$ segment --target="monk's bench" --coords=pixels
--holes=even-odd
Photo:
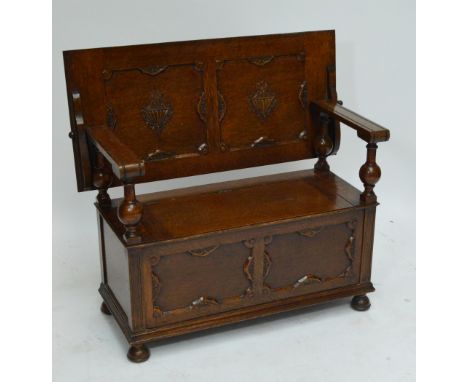
[[[367,310],[371,304],[365,294],[374,290],[370,280],[375,213],[377,202],[373,189],[381,174],[375,160],[377,143],[389,140],[389,131],[343,107],[337,99],[335,80],[335,40],[333,31],[289,34],[67,51],[64,56],[78,191],[98,190],[97,203],[102,282],[99,290],[104,301],[100,310],[114,316],[130,344],[129,359],[138,363],[149,358],[146,342],[294,309],[353,295],[352,306],[358,310]],[[161,192],[136,197],[134,184],[305,159],[317,158],[314,169]],[[359,173],[365,189],[361,192],[331,172],[326,158],[339,150],[341,122],[356,130],[359,137],[367,142],[367,158]],[[116,186],[124,186],[124,198],[111,200],[106,190]]]

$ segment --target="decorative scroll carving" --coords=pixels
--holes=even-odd
[[[107,81],[111,80],[115,72],[116,73],[130,71],[138,71],[143,74],[151,76],[156,76],[162,73],[167,69],[172,66],[189,65],[193,66],[194,69],[201,73],[203,72],[204,68],[204,63],[198,61],[193,63],[187,64],[175,64],[171,65],[165,64],[160,64],[152,65],[145,67],[135,67],[115,69],[103,69],[101,73],[103,80]]]
[[[345,248],[345,253],[348,261],[348,265],[346,267],[341,273],[336,276],[324,279],[324,281],[333,281],[342,278],[346,278],[351,272],[354,260],[354,254],[355,232],[356,227],[358,223],[354,220],[346,223],[348,228],[352,231],[346,243]]]
[[[114,109],[113,109],[112,105],[108,104],[106,108],[106,120],[107,126],[111,129],[115,129],[117,122],[117,120]]]
[[[272,145],[276,143],[276,140],[272,139],[267,137],[261,136],[252,143],[251,145],[252,149],[254,147],[259,147],[268,146]]]
[[[301,131],[301,132],[298,137],[301,140],[306,140],[308,139],[308,135],[306,130],[305,130]]]
[[[251,249],[254,247],[256,241],[253,237],[252,239],[247,240],[242,243],[248,248]]]
[[[220,92],[218,90],[217,94],[218,98],[218,121],[221,123],[225,115],[226,111],[226,106],[224,98]]]
[[[208,145],[207,143],[203,143],[198,147],[197,151],[201,154],[207,154],[209,150],[208,149]]]
[[[153,65],[155,66],[151,66],[143,68],[138,68],[142,73],[147,74],[151,76],[155,76],[161,73],[167,69],[168,67],[168,65]]]
[[[275,93],[269,89],[269,84],[265,81],[261,81],[256,84],[257,91],[249,97],[249,102],[253,110],[257,116],[261,121],[265,121],[272,112],[277,105],[277,101]]]
[[[317,227],[319,228],[312,229],[308,229],[297,232],[299,235],[311,238],[315,237],[322,229],[322,227]]]
[[[264,57],[259,57],[249,58],[247,59],[249,62],[258,66],[263,66],[271,62],[274,58],[274,56],[262,56]]]
[[[250,284],[243,295],[242,298],[247,297],[252,297],[254,293],[254,283],[253,276],[254,270],[253,271],[254,261],[253,252],[247,259],[244,263],[243,267],[243,271]],[[244,246],[250,249],[253,249],[256,243],[256,239],[252,238],[243,242]]]
[[[207,122],[206,113],[206,97],[205,92],[202,92],[197,107],[197,111],[199,116],[201,120],[205,123]],[[224,99],[222,95],[218,90],[217,94],[218,100],[218,121],[221,122],[224,117],[226,109],[226,108]]]
[[[271,269],[272,261],[267,248],[272,242],[274,237],[270,236],[266,236],[265,238],[264,236],[264,242],[263,263],[263,272],[262,283],[263,287],[262,289],[263,293],[269,293],[272,289],[265,281],[269,274]]]
[[[148,154],[147,155],[145,159],[145,161],[149,162],[154,161],[158,161],[168,159],[174,157],[176,154],[172,152],[167,152],[157,149],[155,151]]]
[[[201,296],[195,300],[189,305],[189,309],[198,308],[203,307],[209,305],[219,305],[219,303],[216,299],[209,297]]]
[[[252,270],[253,264],[253,255],[250,255],[244,263],[243,267],[243,271],[250,284],[250,286],[246,289],[245,294],[246,296],[251,297],[253,294],[253,278],[252,273],[253,275],[253,268]]]
[[[220,247],[217,245],[210,248],[203,249],[199,250],[189,250],[188,253],[193,256],[202,257],[208,256],[210,254]]]
[[[205,123],[207,122],[206,115],[206,96],[204,90],[200,96],[199,101],[197,107],[197,111],[200,119]]]
[[[162,313],[162,311],[158,305],[158,301],[157,301],[160,291],[161,287],[161,283],[159,278],[156,273],[156,267],[159,262],[159,257],[151,257],[150,261],[151,267],[152,292],[153,314],[155,316],[160,316]]]
[[[164,100],[164,97],[162,93],[156,90],[152,92],[150,103],[141,109],[141,114],[143,119],[148,126],[159,134],[160,134],[172,116],[173,112],[172,105]]]
[[[314,282],[322,283],[322,279],[319,277],[315,275],[311,274],[307,274],[298,280],[296,282],[293,286],[293,288],[297,288],[297,287],[310,284]]]
[[[264,251],[264,260],[263,275],[263,279],[266,279],[268,276],[269,275],[272,262],[271,257],[270,257],[268,252],[266,251]]]
[[[307,81],[304,80],[301,84],[299,88],[299,92],[298,97],[302,107],[305,109],[307,109],[307,101],[308,97],[307,88]]]

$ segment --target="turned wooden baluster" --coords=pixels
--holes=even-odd
[[[124,199],[120,205],[118,211],[118,217],[121,223],[125,226],[126,230],[124,237],[127,243],[137,243],[141,241],[141,237],[138,231],[138,225],[142,217],[143,206],[136,198],[135,193],[135,189],[134,184],[130,184],[126,183],[128,184],[124,184]]]
[[[93,184],[99,191],[96,199],[98,203],[101,207],[110,207],[111,201],[107,191],[108,188],[112,182],[112,176],[108,169],[107,169],[105,160],[103,156],[100,152],[97,152],[96,157],[96,161],[93,173]]]
[[[367,203],[373,203],[377,201],[377,197],[373,190],[375,185],[381,177],[381,169],[377,164],[375,160],[376,158],[377,144],[373,143],[369,143],[366,147],[367,147],[367,158],[366,162],[362,165],[360,169],[359,174],[361,180],[364,184],[365,189],[361,196],[361,200]]]
[[[329,116],[325,113],[321,112],[319,117],[320,121],[320,127],[319,134],[315,137],[314,142],[314,148],[317,155],[318,159],[314,167],[315,170],[325,171],[329,171],[330,168],[327,162],[326,158],[332,151],[333,147],[333,143],[329,136],[328,132],[330,120]]]

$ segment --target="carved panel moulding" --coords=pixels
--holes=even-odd
[[[358,223],[354,220],[347,222],[347,227],[351,230],[351,234],[348,239],[345,246],[345,253],[348,261],[348,265],[343,271],[343,272],[336,276],[332,278],[326,278],[325,281],[330,281],[342,278],[345,278],[351,273],[354,260],[354,252],[355,234],[355,230]]]
[[[293,286],[293,288],[297,288],[297,287],[310,284],[314,282],[322,283],[322,279],[319,277],[315,275],[311,274],[307,274],[298,280],[296,282]]]
[[[251,58],[246,59],[251,63],[258,66],[263,66],[271,62],[274,58],[274,56],[265,56],[261,57],[257,57]]]
[[[264,287],[263,289],[264,293],[279,292],[285,292],[314,283],[320,283],[329,282],[348,277],[352,270],[354,259],[354,253],[355,231],[357,225],[357,221],[353,220],[346,223],[345,224],[351,231],[350,235],[347,240],[344,249],[344,253],[347,259],[347,264],[343,271],[336,275],[335,276],[323,277],[310,273],[303,276],[297,280],[294,284],[278,288],[272,288],[267,284],[266,279],[268,276],[269,272],[264,272],[263,283]],[[297,232],[299,235],[310,238],[314,238],[324,227],[319,227],[315,229],[308,229]],[[264,260],[269,262],[268,268],[272,266],[272,260],[267,251],[265,251],[265,256]]]
[[[252,277],[253,271],[253,255],[250,255],[244,263],[243,267],[243,271],[246,277],[249,281],[250,285],[245,292],[245,295],[249,297],[253,296],[253,275]]]
[[[197,111],[199,116],[201,120],[205,123],[207,122],[206,113],[207,115],[206,108],[206,96],[204,91],[200,96],[199,101],[197,107]],[[225,116],[226,108],[225,102],[223,96],[218,90],[217,94],[218,100],[218,121],[221,122]]]
[[[311,238],[316,236],[322,229],[322,227],[317,227],[319,228],[312,229],[308,229],[297,232],[299,235],[304,236]]]
[[[162,314],[162,311],[158,305],[157,300],[160,292],[161,284],[160,280],[156,273],[156,267],[159,262],[159,257],[151,257],[150,261],[151,269],[152,291],[153,312],[153,316],[158,316]]]
[[[163,311],[158,304],[158,299],[162,284],[158,275],[156,268],[160,260],[159,256],[155,256],[150,259],[151,269],[152,291],[153,313],[153,317],[158,318],[181,314],[191,311],[195,308],[200,308],[212,306],[233,305],[237,304],[247,297],[253,297],[253,266],[254,260],[252,252],[244,262],[242,271],[249,283],[249,285],[243,293],[237,296],[227,297],[222,300],[207,296],[201,296],[194,300],[188,305],[181,308],[177,308],[173,310]],[[186,251],[187,255],[198,257],[207,257],[217,250],[220,246],[218,245],[212,247],[201,249]],[[266,253],[267,258],[264,263],[264,276],[268,275],[271,260]],[[256,240],[251,239],[243,242],[246,247],[250,249],[254,247]],[[264,242],[271,243],[271,237],[267,237]]]
[[[265,81],[261,81],[256,84],[256,90],[249,98],[249,103],[252,108],[254,112],[261,121],[265,121],[275,108],[277,104],[277,100],[276,95],[270,88],[269,84]]]
[[[193,303],[191,303],[188,307],[190,309],[203,307],[209,305],[218,305],[220,304],[216,299],[209,297],[202,296],[191,302]]]
[[[168,152],[157,149],[155,151],[148,153],[146,157],[144,158],[146,162],[158,161],[168,159],[176,156],[177,155],[173,152]]]
[[[217,249],[219,248],[219,244],[215,246],[209,248],[197,250],[189,250],[188,253],[193,256],[200,257],[204,257],[209,255]]]
[[[141,115],[146,125],[155,131],[160,135],[162,131],[171,118],[173,113],[173,109],[171,103],[165,100],[164,95],[158,90],[154,90],[151,95],[149,103],[141,109]]]
[[[129,71],[138,71],[143,74],[151,76],[155,76],[165,71],[170,65],[152,65],[147,67],[136,67],[120,69],[106,69],[102,70],[101,74],[103,79],[107,81],[111,80],[114,74],[115,73]]]
[[[168,67],[168,65],[154,65],[156,66],[151,66],[143,68],[138,68],[142,73],[147,74],[151,76],[155,76],[161,73],[167,69]]]

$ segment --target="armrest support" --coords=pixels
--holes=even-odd
[[[94,185],[99,189],[98,202],[100,206],[105,207],[110,205],[110,199],[107,193],[107,186],[104,159],[111,165],[113,174],[124,183],[124,199],[120,205],[117,213],[119,221],[125,226],[125,232],[122,238],[129,244],[139,243],[141,240],[138,227],[143,214],[143,205],[136,199],[135,188],[133,183],[133,179],[140,176],[144,176],[145,172],[144,160],[141,159],[112,132],[112,130],[105,126],[93,126],[86,129],[89,138],[98,149],[94,179]]]
[[[379,180],[381,175],[381,170],[376,161],[377,143],[388,141],[390,137],[389,130],[361,116],[333,101],[323,100],[313,102],[311,105],[312,112],[317,112],[320,123],[319,132],[314,140],[314,149],[318,156],[318,160],[314,167],[316,171],[329,171],[329,166],[326,159],[332,150],[332,142],[328,136],[328,131],[330,124],[330,120],[334,119],[344,123],[357,131],[357,135],[362,139],[367,142],[367,154],[366,161],[361,167],[359,173],[360,178],[364,185],[364,190],[361,195],[361,200],[367,204],[372,204],[377,202],[377,198],[374,192],[374,187]]]
[[[375,143],[388,141],[390,137],[390,131],[382,126],[375,123],[348,109],[333,101],[322,100],[320,101],[316,101],[312,103],[312,107],[318,109],[319,112],[323,112],[327,114],[331,117],[343,123],[356,130],[359,137],[369,143]]]
[[[102,126],[95,126],[91,127],[87,127],[87,133],[90,139],[97,148],[101,154],[105,157],[112,167],[113,174],[125,183],[130,181],[134,178],[141,176],[144,176],[145,172],[144,160],[140,159],[131,149],[122,142],[119,139],[108,127]]]

